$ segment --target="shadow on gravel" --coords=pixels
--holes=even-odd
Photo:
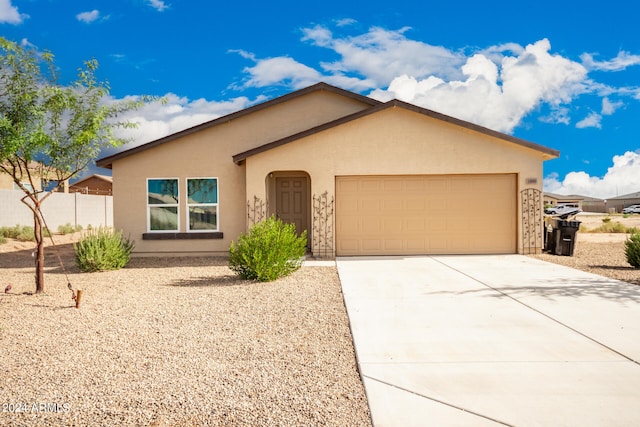
[[[46,247],[44,253],[45,269],[59,267],[58,253],[68,271],[71,267],[75,267],[73,244],[67,244],[57,245],[57,251],[52,247]],[[0,268],[24,268],[35,267],[35,260],[33,256],[34,250],[29,248],[28,250],[0,253]],[[56,270],[47,270],[47,273],[56,273]]]
[[[531,296],[541,297],[549,299],[553,299],[556,297],[572,297],[577,298],[586,296],[618,301],[622,303],[629,302],[640,303],[640,288],[629,282],[611,282],[615,279],[590,279],[585,278],[577,279],[563,279],[552,279],[541,281],[539,286],[516,285],[505,287],[498,287],[477,289],[459,292],[456,294],[464,294],[485,293],[484,297],[502,298],[506,296],[517,298]],[[490,289],[500,292],[498,293],[486,293]]]
[[[218,267],[228,265],[228,259],[224,257],[207,257],[203,256],[193,257],[137,257],[133,256],[125,269],[152,268],[197,267],[205,267],[209,266]],[[59,274],[63,273],[58,256],[58,254],[64,266],[68,273],[81,273],[75,264],[75,255],[72,243],[57,245],[57,251],[52,247],[45,247],[45,262],[46,274]],[[33,249],[19,251],[0,253],[0,268],[35,268],[35,260],[33,256]]]
[[[639,276],[640,274],[640,270],[630,266],[620,266],[600,265],[589,265],[590,268],[595,268],[607,270],[626,271],[638,271]]]
[[[184,257],[137,257],[133,256],[125,269],[150,268],[163,268],[186,267],[224,267],[228,266],[228,259],[224,257],[208,257],[204,256]]]
[[[237,275],[233,274],[225,275],[211,277],[206,277],[183,279],[167,285],[165,286],[184,287],[227,287],[249,285],[254,283],[250,281],[239,279]]]

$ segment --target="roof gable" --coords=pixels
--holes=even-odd
[[[390,108],[400,108],[411,111],[442,121],[503,140],[524,147],[541,152],[546,159],[551,159],[559,156],[559,151],[496,131],[468,122],[411,104],[397,100],[392,100],[387,102],[378,104],[361,111],[301,132],[282,139],[271,142],[233,156],[233,162],[239,164],[249,157],[303,138],[335,127]]]
[[[78,180],[70,185],[73,185],[71,186],[77,185],[89,180],[96,179],[109,183],[112,183],[113,181],[112,177],[110,176],[103,175],[99,174],[93,174],[91,175],[86,177]]]
[[[347,98],[361,102],[366,105],[373,106],[380,104],[381,102],[368,97],[351,92],[328,84],[321,82],[311,86],[244,109],[212,120],[141,145],[100,159],[95,162],[98,167],[110,168],[113,162],[129,156],[178,139],[188,135],[193,134],[212,127],[227,123],[242,117],[271,107],[278,104],[318,91],[326,91],[343,96]]]

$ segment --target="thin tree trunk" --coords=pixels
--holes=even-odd
[[[34,231],[36,243],[35,268],[36,294],[44,292],[44,242],[42,221],[39,204],[34,209]]]

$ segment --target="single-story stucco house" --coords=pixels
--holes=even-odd
[[[577,205],[578,208],[582,209],[582,202],[585,196],[573,195],[562,195],[546,192],[543,195],[543,201],[546,206],[554,206],[570,204],[571,205]]]
[[[382,102],[320,82],[306,88],[96,161],[99,166],[113,169],[114,225],[136,241],[136,255],[227,255],[229,244],[256,222],[271,215],[296,224],[298,231],[308,230],[309,249],[314,256],[327,257],[357,255],[535,253],[542,249],[542,161],[558,157],[558,151],[397,100]]]
[[[609,198],[606,202],[607,208],[613,210],[611,211],[620,213],[623,209],[632,205],[640,204],[640,192],[635,192],[619,196]]]

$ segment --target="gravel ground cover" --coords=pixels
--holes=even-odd
[[[73,267],[71,244],[62,245],[62,255],[74,287],[84,290],[80,309],[76,309],[53,250],[46,249],[46,294],[29,295],[34,289],[31,250],[0,251],[0,286],[13,285],[9,294],[0,293],[0,363],[3,369],[0,384],[0,425],[22,426],[47,425],[136,425],[165,426],[306,425],[371,426],[368,407],[359,374],[336,269],[332,267],[304,267],[289,277],[268,284],[238,280],[222,258],[134,258],[128,267],[119,271],[85,274]]]
[[[542,260],[559,264],[630,283],[640,285],[640,270],[634,268],[627,262],[625,252],[625,244],[628,234],[595,233],[580,231],[576,236],[574,256],[559,256],[546,253],[531,256]],[[582,228],[588,231],[596,229],[603,224],[603,219],[607,218],[612,222],[619,222],[628,227],[640,227],[640,215],[632,215],[628,216],[584,213],[578,215],[575,219],[581,222]]]
[[[626,260],[624,238],[627,235],[591,235],[587,233],[578,233],[575,246],[574,256],[559,256],[546,253],[531,256],[542,260],[559,264],[630,283],[640,285],[640,270],[632,267]]]
[[[32,242],[14,242],[0,246],[0,289],[12,283],[10,294],[0,293],[0,359],[3,375],[0,385],[0,425],[147,425],[151,426],[242,425],[371,425],[365,394],[359,376],[337,273],[335,267],[305,267],[289,277],[267,284],[238,280],[221,258],[134,258],[128,267],[119,271],[89,274],[80,273],[73,264],[72,242],[78,235],[56,236],[73,287],[84,289],[81,308],[76,310],[53,249],[46,249],[46,294],[34,296]],[[574,257],[540,254],[533,257],[640,285],[640,271],[629,266],[624,255],[624,236],[578,232]],[[602,222],[599,216],[578,217],[591,229]],[[640,216],[625,221],[640,222]]]

